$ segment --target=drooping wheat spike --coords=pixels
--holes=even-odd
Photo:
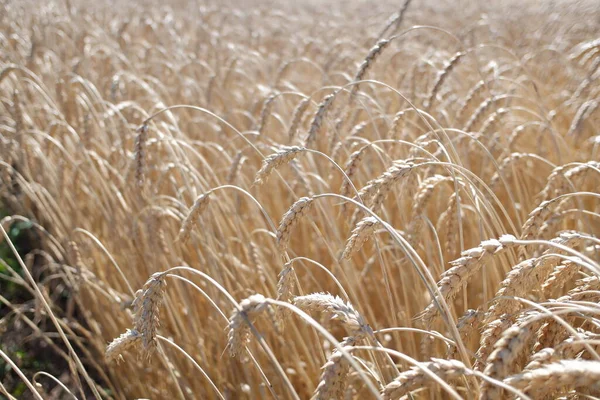
[[[392,139],[397,139],[401,136],[403,131],[405,127],[405,118],[404,118],[406,113],[405,111],[401,111],[397,113],[396,114],[392,122],[392,125],[389,132],[388,137]]]
[[[380,223],[376,218],[372,217],[365,217],[360,221],[352,231],[352,233],[347,242],[342,255],[340,259],[350,259],[353,253],[357,252],[363,245],[373,234]]]
[[[288,262],[280,272],[278,276],[279,278],[277,285],[277,300],[281,301],[290,302],[294,296],[293,292],[295,284],[295,271],[293,267],[291,262]],[[278,307],[276,311],[276,319],[281,328],[283,326],[283,321],[286,315],[289,314],[289,310]]]
[[[457,201],[459,197],[455,191],[450,196],[446,210],[441,214],[437,224],[437,228],[438,232],[442,231],[445,232],[446,238],[444,248],[448,257],[455,257],[460,250],[456,244],[458,228],[457,230],[458,220]]]
[[[274,101],[277,96],[277,93],[271,95],[264,101],[260,115],[259,122],[257,129],[260,136],[266,128],[268,120],[269,115],[273,106]]]
[[[501,283],[500,288],[495,296],[496,299],[490,308],[486,321],[494,320],[499,315],[507,313],[515,313],[524,305],[516,299],[510,299],[510,297],[525,297],[532,290],[538,288],[547,277],[558,262],[562,259],[557,256],[551,256],[550,253],[555,254],[565,253],[564,251],[553,248],[545,251],[542,257],[537,257],[525,260],[521,262],[512,268]],[[578,245],[583,239],[582,235],[576,232],[564,232],[550,242],[571,247]]]
[[[570,59],[575,59],[579,58],[588,53],[600,47],[600,38],[580,43],[575,47],[570,55]]]
[[[145,169],[145,149],[148,133],[148,126],[149,125],[145,124],[137,129],[137,134],[135,140],[134,156],[135,162],[135,179],[137,187],[141,187],[144,185]]]
[[[565,286],[567,282],[571,280],[580,270],[580,265],[570,260],[563,260],[560,264],[555,267],[553,271],[540,287],[545,298],[553,298],[555,293],[559,293]]]
[[[286,263],[284,267],[279,274],[279,278],[277,286],[277,294],[278,292],[277,300],[289,302],[293,298],[294,278],[294,274],[295,272],[292,266],[291,262]]]
[[[425,214],[430,201],[433,197],[434,192],[437,186],[445,182],[451,182],[453,178],[437,174],[427,178],[421,182],[413,198],[412,215],[408,230],[409,242],[415,243],[419,236],[424,223],[421,215]]]
[[[548,217],[552,212],[550,207],[556,200],[545,200],[529,214],[529,217],[523,226],[521,235],[521,239],[526,240],[532,238],[539,229],[543,223]]]
[[[14,90],[12,96],[12,105],[11,109],[12,117],[14,121],[14,128],[15,132],[14,134],[15,138],[15,142],[20,150],[23,148],[23,139],[24,123],[23,110],[21,106],[20,95],[19,90]]]
[[[519,160],[521,160],[527,156],[527,154],[515,152],[506,157],[499,163],[499,167],[497,172],[495,172],[489,182],[489,188],[494,192],[496,192],[497,186],[501,181],[502,177],[506,177],[506,171],[511,168],[515,168]]]
[[[567,180],[574,184],[586,177],[587,172],[597,171],[596,172],[600,169],[600,162],[592,160],[581,164],[574,167],[565,172],[564,175]],[[559,192],[564,193],[568,189],[564,189],[566,190]]]
[[[254,294],[240,302],[241,310],[236,309],[230,318],[229,323],[228,343],[229,353],[232,358],[241,353],[242,349],[249,342],[250,330],[249,323],[253,322],[257,316],[269,307],[269,305],[264,296],[258,294]]]
[[[567,165],[562,165],[554,168],[546,180],[546,184],[544,188],[540,193],[540,197],[543,201],[547,201],[556,196],[558,191],[556,187],[559,180],[564,179],[563,173],[570,167]]]
[[[166,288],[165,274],[161,272],[157,272],[152,275],[144,285],[141,291],[134,301],[132,305],[134,309],[134,330],[141,334],[143,349],[144,354],[149,357],[155,349],[157,345],[156,332],[160,322],[159,317],[160,307],[163,301],[165,286]]]
[[[332,132],[329,133],[329,136],[327,148],[327,151],[330,155],[335,150],[342,141],[340,138],[340,132],[343,128],[345,120],[345,116],[343,116],[335,119]],[[354,134],[354,130],[358,127],[355,127],[348,137],[344,139],[350,138]],[[366,126],[366,122],[359,124],[360,125]],[[358,131],[357,134],[361,134]]]
[[[511,326],[513,320],[511,315],[506,314],[501,316],[497,319],[488,323],[483,331],[481,335],[479,347],[476,354],[476,360],[473,368],[478,371],[482,371],[486,365],[485,363],[493,349],[494,344],[498,341],[503,332]]]
[[[482,102],[474,112],[463,128],[463,131],[470,132],[474,126],[475,126],[490,107],[494,104],[496,100],[496,96],[491,96]]]
[[[405,14],[412,0],[405,0],[401,8],[398,13],[393,14],[386,23],[377,37],[377,41],[381,39],[394,24],[395,26],[394,30],[398,30],[403,20]]]
[[[300,125],[303,116],[307,109],[310,104],[310,97],[307,97],[302,100],[295,109],[293,113],[292,118],[288,132],[288,140],[290,144],[293,141]]]
[[[326,363],[322,366],[322,371],[317,388],[312,399],[317,400],[343,400],[349,380],[348,377],[350,370],[350,364],[340,351],[339,352],[336,348],[328,358]],[[345,352],[350,352],[353,348],[352,346],[356,343],[356,339],[352,337],[346,337],[340,344]]]
[[[583,121],[587,119],[598,107],[598,101],[594,100],[590,100],[583,103],[578,110],[572,122],[566,135],[568,137],[574,137],[575,139],[579,136],[579,132]]]
[[[134,330],[127,329],[125,333],[114,339],[107,347],[105,353],[105,358],[108,363],[117,360],[120,355],[124,352],[130,349],[137,347],[141,344],[142,340],[142,335],[138,331]]]
[[[264,183],[272,173],[276,169],[283,165],[287,164],[296,158],[301,153],[306,149],[298,146],[283,146],[276,152],[266,157],[263,162],[262,166],[255,176],[254,185],[260,185]]]
[[[317,134],[322,126],[323,120],[337,93],[338,92],[334,92],[324,97],[319,105],[310,125],[309,131],[306,137],[303,144],[305,148],[310,148],[316,139]]]
[[[503,382],[524,392],[523,393],[536,399],[541,399],[547,394],[565,388],[568,390],[578,389],[593,390],[597,396],[600,389],[600,362],[596,361],[564,360],[548,364],[536,369],[528,370],[516,375],[511,376],[505,379]]]
[[[558,360],[557,353],[555,349],[551,348],[545,348],[533,354],[530,359],[529,363],[525,366],[524,370],[534,370],[541,367],[541,366]]]
[[[358,168],[358,165],[364,157],[365,151],[368,147],[365,146],[354,152],[350,155],[344,167],[344,173],[347,175],[348,179],[343,179],[340,191],[341,196],[349,196],[351,191],[351,186],[348,180],[353,178]]]
[[[434,192],[435,188],[442,183],[452,181],[452,177],[437,174],[427,178],[423,180],[419,186],[413,199],[413,203],[412,214],[417,215],[424,212],[432,197]]]
[[[494,345],[494,349],[487,359],[484,374],[490,377],[501,380],[511,373],[515,368],[515,364],[543,321],[539,316],[539,312],[536,311],[524,314],[512,327],[503,332],[500,338]],[[480,399],[495,399],[502,398],[503,389],[496,386],[487,381],[483,381],[480,387]]]
[[[391,191],[394,185],[404,177],[411,173],[414,169],[415,164],[410,161],[404,161],[398,160],[385,172],[382,175],[380,179],[378,192],[372,202],[371,207],[374,212],[378,212],[383,203]]]
[[[457,324],[457,329],[459,333],[461,339],[464,343],[473,336],[475,332],[479,331],[483,321],[485,314],[482,310],[478,309],[469,309],[458,319]],[[449,348],[446,357],[448,359],[455,359],[458,351],[458,346],[453,346]]]
[[[239,151],[235,156],[232,161],[232,163],[227,175],[226,180],[227,184],[233,184],[237,178],[243,165],[247,158],[243,156],[243,152]]]
[[[448,76],[466,53],[464,52],[457,52],[454,56],[447,61],[442,71],[438,75],[434,85],[427,99],[425,104],[425,108],[428,109],[432,106],[438,92],[447,78]]]
[[[358,195],[356,199],[360,198],[364,204],[370,206],[372,203],[374,198],[378,192],[381,184],[383,182],[380,176],[376,178],[371,180],[366,183],[359,191]]]
[[[486,316],[487,321],[495,320],[499,316],[503,314],[511,314],[517,312],[522,306],[521,302],[515,299],[505,298],[506,297],[516,297],[525,295],[528,291],[527,289],[534,286],[533,277],[530,276],[536,268],[542,264],[542,261],[537,258],[532,258],[523,261],[514,266],[501,283],[500,288],[494,297],[495,299]]]
[[[539,196],[545,201],[571,191],[571,185],[576,186],[582,178],[586,177],[588,172],[592,170],[596,170],[600,169],[600,163],[596,161],[589,161],[573,167],[571,164],[559,166],[554,169],[547,179],[546,185]]]
[[[495,127],[500,118],[501,117],[509,113],[511,109],[505,108],[500,108],[493,112],[482,124],[480,130],[479,130],[483,137],[487,137],[489,133],[494,133],[490,130]],[[490,147],[490,153],[494,153],[493,149]],[[495,138],[499,138],[496,135]]]
[[[286,251],[290,240],[291,231],[295,225],[299,222],[299,220],[309,212],[313,204],[314,200],[308,197],[302,197],[294,203],[290,209],[285,213],[280,223],[276,233],[276,239],[279,250],[283,253]]]
[[[537,337],[536,342],[533,347],[533,352],[538,352],[545,348],[549,347],[553,347],[557,344],[563,340],[568,337],[568,333],[564,326],[560,325],[554,320],[550,320],[544,323],[543,323],[537,333]],[[568,316],[566,319],[569,320]]]
[[[477,97],[481,91],[485,88],[485,83],[483,80],[479,80],[476,85],[472,87],[466,96],[462,104],[458,110],[456,116],[456,121],[460,121],[465,111],[468,107],[473,99]]]
[[[569,104],[571,104],[575,101],[584,97],[584,93],[598,77],[597,71],[600,69],[600,57],[596,57],[588,73],[573,93],[571,97],[568,101]]]
[[[443,273],[440,280],[437,285],[442,296],[446,302],[451,301],[456,295],[468,282],[472,276],[480,270],[483,265],[494,257],[510,248],[515,246],[515,237],[511,235],[503,235],[498,240],[494,239],[484,241],[477,247],[467,250],[462,253],[462,257],[451,262],[452,267]],[[425,324],[430,324],[439,312],[436,302],[432,301],[422,314],[422,317]]]
[[[360,66],[354,78],[354,82],[361,81],[378,56],[380,55],[385,48],[389,45],[390,41],[385,39],[381,39],[376,45],[372,47],[364,60]],[[351,90],[351,94],[350,101],[353,101],[354,97],[358,90],[358,85],[353,85]]]
[[[595,276],[585,278],[576,282],[576,287],[569,291],[566,295],[555,300],[559,303],[567,303],[575,301],[597,301],[600,296],[598,292],[600,289],[600,279]],[[537,340],[533,348],[534,352],[546,347],[554,347],[555,345],[568,337],[569,333],[566,328],[555,320],[551,319],[543,324],[537,333]],[[562,317],[568,322],[572,322],[577,316],[576,312],[572,315],[568,314]]]
[[[394,400],[399,399],[412,391],[425,387],[435,382],[430,375],[426,374],[420,367],[412,366],[410,369],[402,373],[396,378],[385,386],[381,393],[384,400]],[[457,360],[448,360],[436,358],[432,358],[430,362],[421,363],[421,367],[425,368],[443,380],[448,381],[459,378],[466,375],[471,375],[472,371],[467,368],[463,363]]]
[[[524,370],[533,370],[539,368],[544,365],[563,359],[573,359],[581,352],[585,349],[584,342],[598,338],[598,334],[593,333],[588,331],[584,331],[578,328],[578,336],[570,336],[561,342],[558,342],[553,348],[549,347],[542,347],[538,341],[532,350],[536,352],[530,357],[530,360]],[[547,323],[539,329],[542,331],[547,324]]]
[[[588,276],[590,277],[583,278],[579,280],[575,283],[575,287],[568,292],[564,297],[568,298],[580,293],[588,291],[595,291],[600,290],[600,278],[597,276]]]
[[[211,191],[205,193],[200,195],[195,201],[186,217],[183,222],[180,230],[178,234],[177,241],[183,244],[189,239],[191,232],[194,228],[199,217],[206,209],[210,201],[210,197]]]
[[[574,335],[570,336],[555,346],[556,355],[563,359],[569,359],[582,358],[589,354],[584,343],[588,343],[597,353],[599,345],[589,343],[589,341],[595,341],[597,344],[600,337],[600,334],[580,329],[582,328],[577,328],[577,336]]]
[[[293,304],[303,310],[310,312],[314,312],[327,315],[334,319],[339,320],[347,330],[349,335],[357,339],[368,335],[372,335],[372,330],[363,317],[354,308],[350,302],[345,302],[340,298],[327,293],[315,293],[307,295],[298,296],[293,299]]]

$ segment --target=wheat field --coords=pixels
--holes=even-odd
[[[0,208],[6,210],[0,239],[16,264],[0,258],[0,279],[22,289],[23,297],[0,293],[0,353],[4,368],[0,398],[49,399],[548,399],[588,399],[600,395],[600,5],[595,1],[348,1],[188,0],[115,2],[107,0],[3,0],[0,5]],[[6,346],[8,334],[44,343],[43,351],[61,360],[62,370],[24,368]],[[8,232],[18,223],[27,223],[36,247],[26,254],[15,249]],[[18,396],[9,387],[18,380],[24,389]]]

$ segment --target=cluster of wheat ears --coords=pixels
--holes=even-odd
[[[1,220],[3,238],[13,222],[31,220],[42,246],[22,261],[23,275],[9,270],[0,277],[23,286],[35,300],[23,306],[0,296],[0,302],[11,310],[2,322],[19,320],[68,361],[71,386],[60,382],[58,373],[44,371],[32,380],[1,350],[2,357],[26,383],[36,399],[59,387],[65,398],[239,399],[572,398],[600,395],[600,12],[595,1],[456,2],[414,1],[270,3],[264,0],[230,1],[113,2],[108,1],[10,1],[0,4],[0,166],[2,203],[15,214]],[[52,321],[42,328],[36,322],[41,314]]]

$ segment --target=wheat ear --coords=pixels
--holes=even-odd
[[[415,164],[409,161],[406,162],[398,160],[385,172],[382,175],[378,187],[378,191],[371,205],[371,207],[374,212],[378,212],[380,208],[395,184],[414,170]]]
[[[280,223],[276,233],[276,239],[278,247],[281,252],[285,252],[288,246],[292,229],[299,221],[299,220],[309,212],[313,204],[314,200],[308,197],[302,197],[294,203],[290,209],[285,213]]]
[[[344,399],[344,395],[349,381],[348,376],[350,369],[350,364],[343,354],[337,348],[328,358],[326,363],[322,367],[323,372],[320,377],[319,383],[314,393],[313,400],[340,400]],[[342,348],[345,352],[350,352],[357,339],[350,337],[346,337],[340,344]]]
[[[349,158],[344,167],[344,172],[348,179],[344,179],[341,186],[340,191],[341,196],[349,196],[351,188],[349,180],[354,176],[358,168],[358,165],[364,156],[365,150],[369,147],[365,146],[360,149],[352,153]]]
[[[243,165],[247,158],[243,156],[243,152],[239,151],[234,157],[226,178],[227,184],[233,184],[237,178],[241,169]]]
[[[595,111],[598,106],[598,101],[594,100],[588,100],[581,105],[576,114],[572,122],[566,135],[568,137],[575,137],[576,140],[582,124],[585,119],[586,119]]]
[[[451,59],[447,61],[442,71],[438,75],[434,85],[427,99],[425,104],[425,108],[429,108],[432,106],[438,92],[447,78],[448,76],[466,53],[462,52],[457,52]]]
[[[372,47],[364,60],[360,66],[354,78],[354,82],[357,82],[363,79],[365,75],[376,59],[389,44],[390,40],[382,39],[376,45]],[[358,85],[354,85],[351,90],[351,100],[353,99],[358,90]]]
[[[353,253],[357,252],[375,231],[380,224],[376,218],[372,217],[365,217],[360,221],[352,231],[352,233],[347,242],[342,255],[340,259],[350,259]]]
[[[471,117],[464,126],[463,131],[470,132],[475,124],[479,123],[478,122],[488,109],[493,105],[496,100],[497,99],[493,96],[483,101],[474,112]]]
[[[457,329],[459,333],[461,339],[464,343],[471,338],[480,328],[483,322],[485,314],[482,310],[478,309],[469,309],[458,319],[457,324]],[[446,357],[448,359],[454,359],[458,350],[458,346],[453,346],[449,348]]]
[[[288,132],[288,139],[290,143],[293,141],[300,125],[303,116],[307,109],[310,104],[310,98],[308,97],[302,100],[295,109],[293,113],[292,118]]]
[[[468,282],[473,275],[480,270],[483,265],[494,257],[510,248],[515,246],[515,237],[511,235],[503,235],[497,240],[493,239],[484,241],[477,247],[467,250],[462,253],[462,257],[451,262],[452,267],[443,273],[440,280],[437,285],[439,291],[444,300],[448,302],[453,299],[456,295]],[[439,310],[436,301],[432,301],[422,314],[423,321],[429,325],[438,314]]]
[[[365,320],[355,309],[350,302],[345,302],[340,298],[327,293],[315,293],[303,296],[298,296],[293,299],[293,304],[302,310],[310,312],[314,312],[326,315],[341,322],[351,336],[357,339],[368,335],[372,335],[372,330]]]
[[[485,88],[485,83],[483,80],[479,80],[476,85],[472,87],[465,97],[465,99],[460,107],[457,112],[456,121],[461,120],[464,113],[470,104],[472,100],[478,96],[481,91]]]
[[[259,123],[257,129],[260,136],[266,128],[268,120],[268,117],[271,112],[272,107],[274,101],[277,96],[277,93],[271,95],[264,101],[260,115]]]
[[[142,335],[138,331],[134,330],[127,329],[125,333],[114,339],[107,347],[105,353],[105,358],[107,362],[111,362],[117,360],[123,352],[128,350],[139,346],[142,339]]]
[[[250,331],[249,324],[263,311],[268,308],[269,305],[264,296],[258,294],[254,294],[240,302],[240,309],[235,310],[229,320],[228,346],[230,355],[234,357],[240,353],[244,346],[246,346],[249,341]]]
[[[484,374],[495,379],[503,379],[514,370],[515,364],[543,321],[539,316],[539,312],[531,312],[524,316],[510,328],[503,332],[501,337],[494,346],[494,349],[487,359]],[[480,399],[497,399],[502,398],[503,389],[496,386],[485,380],[480,387]]]
[[[313,144],[316,139],[316,136],[320,129],[324,118],[326,113],[331,105],[334,99],[337,92],[328,95],[321,101],[314,116],[307,135],[304,142],[304,147],[309,148]]]
[[[277,285],[277,300],[281,301],[290,302],[294,296],[293,295],[293,291],[295,284],[295,271],[293,267],[291,262],[287,262],[281,271],[278,276],[279,277]],[[276,320],[281,327],[283,327],[283,321],[286,315],[289,314],[289,310],[278,307],[276,311]]]
[[[546,298],[552,298],[555,293],[559,293],[564,287],[569,280],[570,280],[579,272],[580,268],[579,264],[570,260],[563,260],[560,264],[556,266],[550,275],[541,286],[542,291]]]
[[[262,166],[256,174],[254,182],[255,185],[260,185],[264,183],[272,173],[273,171],[281,166],[289,163],[305,150],[305,148],[296,146],[284,146],[276,152],[266,157],[263,162]]]
[[[443,380],[447,381],[458,378],[465,375],[471,375],[472,371],[467,368],[463,363],[457,360],[449,360],[433,358],[431,362],[422,363],[420,367],[413,366],[409,370],[402,373],[396,378],[385,386],[381,393],[384,400],[396,400],[416,389],[422,388],[432,383],[432,379],[430,375],[424,372],[422,368],[425,368]]]
[[[211,191],[209,191],[199,196],[195,201],[190,210],[188,214],[184,220],[178,234],[177,241],[184,243],[189,239],[191,232],[194,228],[197,220],[200,215],[205,211],[209,204]]]
[[[135,180],[137,186],[142,187],[144,183],[145,163],[145,149],[148,133],[148,126],[146,123],[137,129],[137,134],[135,140],[134,152],[135,168]]]
[[[485,368],[485,363],[493,349],[494,344],[498,341],[504,331],[512,325],[512,317],[507,314],[500,316],[495,320],[488,323],[481,335],[479,347],[476,354],[476,360],[474,366],[474,370],[480,371]]]
[[[570,389],[575,389],[600,390],[600,362],[594,361],[562,360],[531,370],[506,378],[503,382],[522,391],[527,395],[536,399],[541,398],[547,393],[566,387]]]
[[[142,344],[145,355],[149,357],[155,349],[157,345],[156,332],[160,322],[159,315],[160,307],[163,301],[165,286],[166,288],[165,274],[161,272],[157,272],[152,275],[145,284],[134,300],[132,306],[134,310],[135,317],[134,322],[134,329],[142,335]]]

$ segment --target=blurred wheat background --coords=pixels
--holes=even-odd
[[[600,109],[600,5],[595,1],[340,1],[320,2],[137,0],[129,2],[72,0],[58,1],[3,0],[0,4],[0,205],[3,213],[0,261],[0,338],[2,362],[0,397],[48,399],[210,399],[589,398],[600,395]],[[24,363],[18,346],[26,346],[34,362]]]

